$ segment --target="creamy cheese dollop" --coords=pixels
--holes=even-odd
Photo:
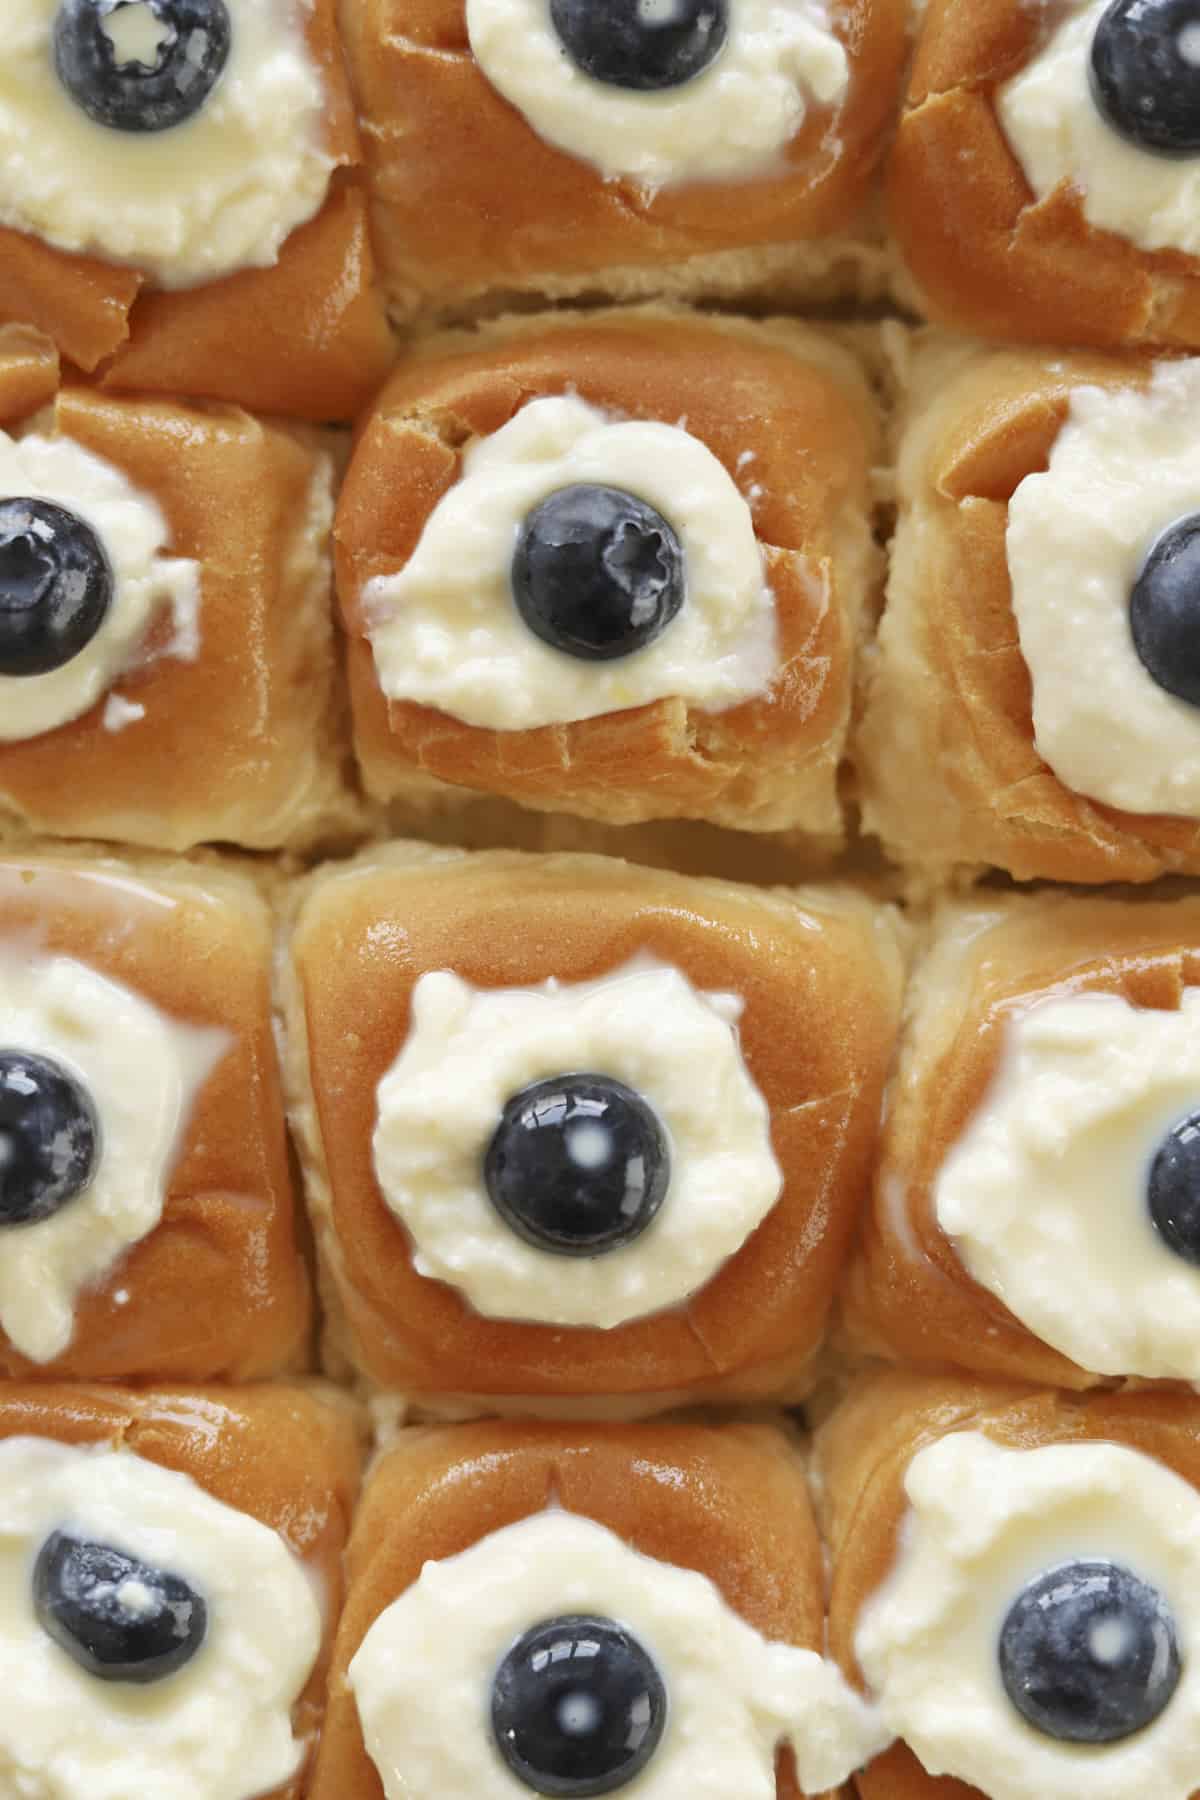
[[[1200,358],[1157,364],[1149,390],[1081,388],[1072,394],[1069,417],[1054,443],[1047,471],[1025,477],[1010,500],[1006,550],[1021,651],[1032,677],[1035,747],[1061,781],[1075,792],[1132,812],[1200,817],[1200,710],[1159,686],[1137,656],[1129,616],[1131,593],[1154,540],[1180,518],[1200,511]]]
[[[448,970],[426,973],[415,985],[409,1036],[379,1084],[373,1160],[384,1199],[413,1238],[417,1271],[453,1285],[485,1316],[608,1328],[680,1303],[708,1282],[775,1205],[783,1178],[771,1146],[769,1110],[742,1057],[735,1029],[741,1003],[733,996],[701,993],[676,969],[644,959],[589,983],[478,990]],[[670,1142],[671,1177],[660,1211],[638,1239],[604,1255],[574,1259],[539,1249],[517,1237],[489,1201],[483,1173],[484,1156],[508,1099],[532,1082],[581,1070],[615,1077],[650,1102]]]
[[[1036,196],[1042,200],[1065,183],[1080,190],[1084,215],[1095,228],[1110,231],[1148,251],[1169,249],[1200,255],[1200,159],[1158,156],[1124,139],[1106,123],[1092,96],[1089,72],[1092,41],[1110,0],[1085,0],[1074,5],[1043,47],[1018,74],[997,91],[999,120]]]
[[[0,1227],[0,1326],[20,1353],[42,1363],[62,1353],[72,1342],[76,1302],[82,1290],[103,1278],[132,1246],[148,1235],[161,1219],[171,1170],[195,1097],[230,1044],[226,1032],[188,1025],[168,1017],[138,993],[72,957],[45,954],[11,942],[0,947],[0,1049],[16,1049],[49,1058],[75,1077],[91,1098],[99,1124],[99,1161],[90,1184],[61,1210],[39,1221]]]
[[[1152,1222],[1147,1196],[1148,1170],[1166,1132],[1200,1105],[1200,988],[1188,988],[1177,1011],[1139,1009],[1117,994],[1086,994],[1046,999],[1006,1019],[1001,1056],[985,1097],[938,1173],[934,1195],[936,1216],[969,1273],[1044,1341],[1091,1372],[1200,1381],[1200,1270],[1173,1252]]]
[[[0,431],[0,495],[50,501],[76,514],[99,536],[115,578],[112,602],[98,631],[80,653],[49,673],[19,677],[0,674],[0,743],[25,740],[53,730],[91,710],[117,677],[139,661],[148,630],[165,609],[172,614],[172,637],[165,653],[193,661],[199,650],[197,618],[201,592],[199,563],[165,554],[170,530],[156,500],[130,482],[122,471],[66,436],[48,437],[34,433],[15,440]]]
[[[849,63],[844,46],[833,31],[828,0],[731,0],[727,44],[708,68],[683,85],[654,93],[612,86],[589,77],[569,58],[553,27],[547,0],[467,0],[467,22],[472,52],[490,83],[520,111],[537,134],[576,158],[594,164],[606,178],[628,177],[649,190],[703,180],[731,180],[769,173],[803,123],[811,105],[832,106],[842,102],[849,84]]]
[[[108,1446],[82,1448],[35,1437],[12,1437],[0,1443],[0,1791],[17,1800],[252,1800],[293,1776],[305,1751],[293,1736],[290,1714],[315,1662],[321,1639],[321,1610],[310,1578],[275,1530],[211,1496],[187,1475]],[[86,1673],[41,1629],[32,1604],[32,1568],[45,1539],[61,1528],[184,1578],[208,1603],[208,1631],[203,1646],[181,1671],[149,1686],[103,1682]]]
[[[426,1563],[419,1578],[376,1619],[348,1669],[366,1742],[389,1800],[426,1800],[426,1796],[470,1794],[476,1800],[523,1800],[530,1792],[506,1769],[491,1740],[488,1717],[491,1682],[502,1657],[526,1628],[552,1617],[584,1613],[613,1618],[637,1637],[654,1659],[669,1695],[666,1731],[653,1757],[629,1790],[645,1800],[776,1800],[774,1761],[780,1743],[793,1745],[801,1787],[810,1794],[836,1786],[884,1745],[889,1735],[832,1664],[812,1650],[767,1641],[729,1606],[715,1585],[701,1574],[638,1553],[602,1524],[553,1508],[496,1531],[457,1555]]]
[[[861,1611],[855,1652],[884,1722],[910,1745],[927,1771],[973,1783],[995,1800],[1138,1800],[1188,1800],[1195,1789],[1200,1746],[1200,1495],[1178,1475],[1141,1452],[1114,1443],[1050,1445],[1026,1450],[1004,1449],[976,1430],[949,1435],[915,1454],[904,1477],[909,1509],[894,1569]],[[1052,1739],[1029,1726],[1007,1698],[996,1652],[1005,1615],[1026,1583],[1050,1568],[1091,1558],[1122,1564],[1159,1590],[1173,1614],[1184,1673],[1170,1702],[1152,1725],[1120,1741],[1096,1747]]]
[[[706,445],[677,425],[615,419],[573,395],[532,400],[495,434],[475,440],[464,453],[461,478],[437,503],[406,566],[365,584],[363,602],[380,685],[387,698],[428,705],[477,727],[512,731],[590,718],[675,696],[715,712],[767,690],[777,663],[775,611],[749,506],[731,477]],[[687,571],[686,595],[680,613],[652,644],[609,664],[577,661],[540,641],[523,622],[512,596],[511,569],[520,526],[530,511],[558,489],[589,483],[617,487],[650,504],[672,525],[683,547]]]
[[[53,38],[60,0],[5,0],[4,53],[0,63],[0,223],[38,237],[59,248],[139,266],[163,287],[181,287],[218,279],[241,267],[273,265],[287,236],[322,206],[334,162],[323,142],[326,101],[321,75],[305,39],[305,22],[312,0],[225,0],[233,27],[228,62],[209,98],[189,120],[165,131],[123,131],[97,124],[72,99],[56,72]],[[118,39],[120,52],[137,53],[135,43]]]

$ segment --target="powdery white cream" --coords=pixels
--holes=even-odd
[[[587,983],[478,991],[448,970],[424,974],[414,987],[410,1035],[379,1086],[374,1144],[375,1170],[386,1202],[413,1238],[417,1271],[452,1284],[485,1316],[608,1328],[680,1303],[710,1280],[770,1211],[782,1189],[782,1175],[771,1146],[769,1111],[740,1054],[735,1026],[741,1003],[731,996],[699,993],[678,970],[646,960]],[[509,1098],[531,1082],[573,1071],[609,1074],[646,1098],[666,1129],[672,1162],[668,1192],[655,1219],[635,1242],[594,1258],[567,1258],[538,1250],[516,1236],[490,1204],[483,1178],[483,1158]]]
[[[1200,1757],[1200,1495],[1183,1479],[1148,1456],[1117,1444],[1064,1444],[1017,1451],[1002,1448],[977,1431],[950,1434],[916,1453],[904,1483],[910,1506],[894,1570],[862,1610],[855,1652],[885,1723],[909,1744],[930,1775],[952,1775],[980,1787],[993,1800],[1125,1800],[1144,1795],[1159,1800],[1190,1800]],[[1038,1733],[1023,1720],[1005,1694],[997,1662],[997,1640],[1008,1610],[1030,1578],[1065,1561],[1092,1557],[1116,1560],[1159,1588],[1175,1618],[1183,1672],[1174,1696],[1157,1721],[1136,1735],[1102,1748],[1067,1744]]]
[[[934,1192],[937,1217],[968,1271],[1045,1342],[1097,1374],[1200,1379],[1200,1271],[1170,1251],[1152,1223],[1145,1192],[1149,1165],[1170,1126],[1200,1106],[1200,988],[1188,988],[1178,1011],[1138,1009],[1116,994],[1086,994],[1046,1000],[1008,1018],[998,1069],[982,1104],[943,1163]]]
[[[322,206],[334,162],[323,143],[326,100],[321,75],[305,41],[305,20],[312,0],[226,0],[232,23],[231,49],[224,71],[201,109],[181,125],[155,133],[127,133],[96,124],[77,106],[57,77],[52,35],[60,0],[4,0],[5,47],[0,66],[0,222],[64,249],[142,267],[160,287],[179,287],[212,281],[244,266],[273,264],[286,237]]]
[[[777,666],[775,610],[748,504],[723,466],[705,445],[676,425],[615,419],[574,396],[536,398],[499,430],[467,447],[459,481],[438,501],[405,568],[367,583],[362,592],[380,685],[388,699],[419,702],[487,730],[525,729],[589,718],[677,696],[707,710],[720,711],[767,689]],[[511,594],[511,565],[522,521],[549,494],[575,483],[609,484],[632,492],[654,507],[675,527],[685,553],[686,595],[681,611],[656,641],[630,656],[606,664],[580,661],[543,644],[523,623]]]
[[[694,181],[746,178],[769,172],[804,121],[811,103],[829,107],[842,101],[850,83],[847,51],[833,31],[827,0],[731,0],[728,37],[722,50],[702,73],[678,87],[654,92],[632,91],[591,79],[570,59],[552,23],[548,0],[467,0],[467,23],[472,52],[490,83],[521,112],[536,134],[580,160],[594,164],[608,180],[626,176],[650,191]]]
[[[1025,68],[997,91],[997,108],[1002,127],[1038,200],[1066,183],[1081,190],[1084,215],[1092,227],[1113,232],[1148,251],[1172,249],[1200,255],[1200,158],[1174,158],[1153,154],[1120,137],[1107,123],[1092,98],[1089,73],[1092,40],[1110,0],[1088,0],[1074,9]]]
[[[321,1638],[321,1612],[309,1576],[275,1531],[210,1495],[188,1476],[108,1446],[82,1448],[33,1437],[14,1437],[0,1443],[0,1793],[15,1800],[248,1800],[286,1781],[299,1767],[304,1748],[292,1735],[290,1714],[315,1662]],[[178,1674],[148,1686],[106,1683],[89,1676],[41,1630],[32,1607],[31,1571],[45,1538],[57,1529],[68,1529],[187,1579],[208,1601],[208,1632],[202,1648]]]
[[[1160,533],[1180,518],[1200,509],[1200,358],[1156,365],[1150,390],[1081,388],[1072,394],[1070,414],[1053,447],[1047,471],[1025,477],[1010,500],[1007,553],[1021,651],[1032,677],[1034,734],[1037,751],[1071,790],[1130,812],[1200,816],[1200,711],[1160,688],[1136,656],[1129,620],[1129,599],[1146,557]]]
[[[109,558],[114,580],[113,600],[99,630],[80,653],[58,669],[40,675],[21,677],[0,675],[0,742],[25,740],[53,730],[91,710],[116,677],[136,663],[148,630],[165,607],[174,613],[174,637],[166,652],[192,661],[200,648],[197,621],[200,593],[200,564],[164,554],[169,535],[167,523],[154,498],[136,488],[120,470],[69,438],[28,435],[16,440],[0,432],[0,495],[51,501],[75,513],[96,532]]]
[[[551,1617],[584,1612],[614,1618],[642,1643],[660,1670],[668,1696],[667,1725],[655,1754],[629,1790],[645,1800],[775,1800],[774,1754],[785,1740],[794,1746],[801,1787],[810,1794],[836,1786],[887,1742],[877,1719],[832,1664],[813,1651],[768,1641],[731,1609],[706,1576],[645,1556],[593,1520],[552,1508],[491,1534],[456,1556],[426,1563],[419,1578],[375,1620],[348,1669],[367,1746],[389,1800],[427,1800],[430,1795],[471,1795],[474,1800],[527,1800],[529,1792],[506,1768],[493,1744],[488,1713],[493,1676],[502,1658],[526,1629]]]
[[[15,1048],[49,1057],[72,1073],[90,1093],[98,1117],[100,1148],[96,1171],[89,1187],[48,1220],[5,1227],[0,1235],[0,1325],[21,1354],[42,1363],[62,1353],[73,1340],[75,1305],[81,1290],[103,1278],[129,1249],[152,1231],[161,1218],[170,1173],[195,1097],[230,1043],[223,1031],[188,1026],[169,1018],[139,994],[71,957],[42,954],[12,943],[0,950],[0,1048]]]

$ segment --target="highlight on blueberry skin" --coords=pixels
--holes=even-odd
[[[181,125],[201,110],[222,76],[231,50],[232,26],[225,0],[62,0],[54,22],[54,58],[59,80],[76,105],[98,126],[127,133],[156,133]]]
[[[43,1629],[80,1668],[100,1681],[149,1685],[180,1671],[199,1651],[207,1635],[208,1615],[206,1601],[181,1577],[149,1566],[112,1547],[58,1531],[42,1545],[33,1572],[34,1613]]]
[[[1001,1630],[998,1653],[1001,1678],[1012,1705],[1035,1730],[1058,1741],[1099,1746],[1120,1741],[1150,1726],[1171,1702],[1182,1672],[1174,1620],[1161,1592],[1127,1569],[1105,1559],[1069,1562],[1042,1572],[1027,1584],[1010,1609]]]
[[[101,628],[113,599],[114,577],[104,545],[92,528],[74,512],[45,500],[27,497],[0,497],[0,676],[29,677],[53,672],[78,656]]]
[[[598,82],[635,91],[659,91],[681,86],[698,76],[717,58],[727,39],[729,26],[729,0],[551,0],[551,20],[568,56],[586,74]]]
[[[630,1244],[648,1228],[663,1203],[670,1181],[670,1153],[663,1125],[644,1098],[623,1083],[604,1075],[577,1073],[537,1081],[509,1099],[484,1157],[484,1180],[490,1200],[512,1231],[535,1248],[564,1256],[596,1256]]]
[[[667,1691],[654,1661],[635,1637],[613,1620],[589,1615],[570,1615],[542,1622],[524,1634],[502,1660],[492,1683],[491,1717],[495,1745],[512,1773],[537,1794],[556,1800],[580,1800],[610,1793],[627,1785],[643,1770],[659,1745],[667,1718]]]
[[[631,655],[656,640],[678,614],[685,598],[685,561],[682,545],[672,525],[647,502],[618,488],[577,483],[554,492],[528,514],[519,531],[511,572],[513,597],[526,626],[548,646],[581,660],[607,661]]]
[[[87,1189],[94,1178],[100,1155],[100,1128],[93,1102],[86,1089],[68,1070],[47,1057],[12,1048],[0,1050],[0,1230],[7,1226],[36,1224],[55,1215]]]
[[[1089,70],[1094,103],[1114,132],[1145,151],[1161,155],[1185,157],[1200,155],[1200,0],[1113,0],[1099,23],[1093,39]]]
[[[1200,1268],[1200,1112],[1198,1108],[1170,1128],[1151,1161],[1147,1183],[1147,1199],[1152,1222],[1166,1246],[1187,1263]]]
[[[1129,616],[1134,645],[1140,660],[1159,687],[1194,706],[1200,707],[1200,511],[1180,519],[1163,532],[1152,547],[1131,594]]]

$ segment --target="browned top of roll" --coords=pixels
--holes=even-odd
[[[164,1388],[141,1391],[70,1385],[31,1387],[9,1384],[0,1389],[0,1439],[26,1434],[78,1445],[109,1444],[189,1476],[215,1497],[272,1527],[319,1580],[324,1620],[323,1644],[311,1676],[292,1713],[296,1737],[312,1741],[320,1727],[327,1670],[343,1592],[342,1558],[360,1478],[360,1419],[348,1397],[324,1387],[263,1386],[238,1390]],[[304,1770],[262,1800],[300,1800]]]
[[[1075,344],[1114,345],[1144,343],[1194,347],[1200,344],[1200,259],[1172,250],[1152,252],[1087,223],[1079,190],[1064,183],[1039,202],[1003,132],[996,109],[996,90],[1033,60],[1056,21],[1054,7],[1032,7],[1023,0],[929,0],[905,107],[890,158],[889,185],[891,227],[935,317],[981,334]]]
[[[376,1382],[403,1390],[504,1394],[635,1394],[696,1388],[738,1376],[751,1392],[772,1393],[797,1379],[820,1340],[829,1299],[867,1176],[899,998],[900,958],[890,914],[839,888],[798,895],[794,902],[720,882],[691,879],[587,856],[434,855],[411,862],[387,851],[371,854],[352,872],[327,874],[310,889],[291,945],[299,984],[292,1029],[307,1036],[308,1070],[331,1194],[319,1202],[318,1226],[358,1355]],[[620,967],[641,952],[678,967],[697,989],[733,991],[745,1000],[738,1035],[749,1071],[771,1109],[773,1146],[784,1173],[785,1187],[773,1210],[743,1246],[685,1306],[603,1331],[483,1318],[452,1288],[415,1272],[410,1238],[384,1203],[371,1162],[377,1085],[406,1041],[414,983],[423,972],[447,968],[481,988],[590,980]]]
[[[375,1468],[359,1510],[347,1559],[348,1594],[335,1648],[325,1726],[311,1800],[382,1800],[383,1788],[364,1747],[347,1669],[371,1624],[418,1577],[425,1562],[455,1555],[484,1537],[545,1508],[551,1502],[605,1525],[644,1555],[700,1572],[716,1585],[728,1604],[767,1639],[823,1649],[821,1556],[800,1458],[786,1434],[772,1426],[741,1423],[721,1427],[666,1423],[580,1427],[534,1424],[484,1423],[409,1431]],[[777,1767],[777,1800],[800,1800],[790,1754]]]

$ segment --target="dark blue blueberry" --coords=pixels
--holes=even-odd
[[[204,1599],[182,1578],[148,1566],[111,1547],[57,1532],[48,1537],[37,1558],[33,1578],[34,1609],[42,1629],[87,1673],[102,1681],[146,1685],[174,1674],[194,1656],[205,1640],[208,1610]]]
[[[657,638],[679,612],[685,593],[684,554],[675,530],[655,509],[633,495],[611,487],[580,484],[558,490],[534,509],[522,524],[512,565],[512,588],[517,607],[530,630],[551,647],[582,660],[609,660],[633,654]]]
[[[1194,706],[1200,706],[1200,511],[1178,521],[1166,530],[1153,546],[1134,587],[1130,602],[1130,624],[1137,655],[1158,686]]]
[[[616,1249],[638,1237],[652,1221],[665,1198],[670,1176],[669,1150],[662,1124],[642,1097],[619,1081],[595,1074],[572,1074],[536,1082],[510,1098],[486,1153],[484,1171],[487,1191],[497,1210],[516,1234],[539,1249],[570,1256],[592,1256]]]
[[[703,72],[719,54],[728,35],[728,0],[551,0],[551,18],[558,36],[571,60],[586,74],[600,83],[638,91],[653,91],[679,87]]]
[[[61,667],[80,653],[100,629],[112,600],[114,576],[100,539],[81,518],[64,508],[37,498],[0,498],[0,675],[23,677],[41,675]]]
[[[224,0],[62,0],[55,20],[54,49],[58,78],[76,104],[98,125],[123,132],[152,133],[178,126],[199,111],[220,79],[230,52],[232,32],[230,17]],[[151,65],[138,60],[118,62],[115,42],[106,27],[114,16],[130,4],[148,6],[161,31],[155,59]]]
[[[13,1049],[0,1050],[0,1226],[32,1224],[51,1217],[84,1191],[92,1180],[99,1156],[99,1125],[90,1095],[72,1075],[48,1058]]]
[[[1102,116],[1116,133],[1144,150],[1168,156],[1200,155],[1200,0],[1113,0],[1097,27],[1092,43],[1090,72],[1093,95]]]
[[[998,1655],[1002,1680],[1011,1702],[1035,1730],[1063,1742],[1105,1744],[1123,1739],[1149,1726],[1170,1702],[1182,1673],[1174,1621],[1161,1593],[1124,1568],[1107,1560],[1081,1560],[1051,1568],[1028,1583],[1008,1613],[1000,1635]]]
[[[567,1616],[542,1622],[523,1635],[503,1659],[493,1681],[491,1712],[495,1742],[512,1773],[539,1795],[576,1800],[609,1793],[629,1783],[645,1766],[658,1746],[667,1719],[667,1696],[660,1674],[642,1644],[612,1620],[589,1616]]]
[[[1192,1265],[1200,1266],[1200,1111],[1196,1111],[1173,1126],[1163,1140],[1150,1165],[1147,1187],[1148,1204],[1152,1221],[1165,1243],[1175,1254]]]

